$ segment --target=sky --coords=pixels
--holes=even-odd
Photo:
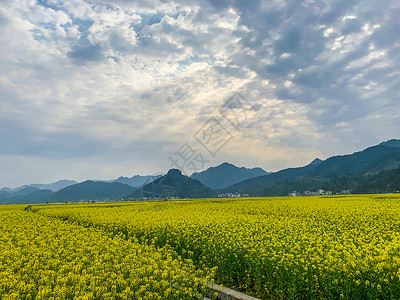
[[[305,165],[317,157],[324,159],[334,155],[352,153],[386,140],[400,137],[400,1],[355,0],[303,1],[216,0],[212,1],[118,0],[113,1],[53,0],[0,0],[0,185],[13,187],[31,183],[46,183],[66,178],[81,181],[88,179],[109,179],[125,176],[156,174],[178,166],[187,174],[227,161],[239,166],[261,167],[268,171],[276,171],[288,167]]]

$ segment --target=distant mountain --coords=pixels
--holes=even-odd
[[[10,194],[9,193],[4,191],[0,191],[0,198],[3,197],[9,196]]]
[[[152,175],[146,176],[136,175],[130,178],[128,177],[122,177],[122,176],[112,182],[116,182],[126,184],[131,186],[132,187],[139,187],[143,185],[148,184],[161,177],[163,175],[150,176]]]
[[[151,183],[146,185],[142,188],[134,192],[125,198],[169,198],[173,197],[186,198],[186,197],[195,198],[209,197],[214,196],[214,192],[209,188],[205,186],[199,181],[186,176],[182,174],[180,170],[174,169],[170,169],[167,174],[157,179]]]
[[[25,195],[25,197],[26,199],[38,202],[40,203],[45,201],[43,200],[48,200],[50,196],[56,193],[50,190],[37,190]]]
[[[324,161],[318,158],[314,159],[309,165],[310,166],[316,166],[323,162]]]
[[[350,177],[336,177],[329,179],[324,179],[307,176],[302,176],[281,182],[270,187],[265,188],[263,192],[263,196],[278,196],[287,195],[292,192],[295,191],[301,195],[303,195],[305,191],[315,191],[321,189],[333,192],[334,194],[343,192],[345,189],[354,194],[363,193],[391,193],[400,191],[400,168],[387,171],[382,171],[377,174],[369,176],[362,176],[362,175]]]
[[[119,183],[115,182],[115,183],[96,182],[88,180],[84,182],[69,186],[60,190],[49,197],[49,202],[66,202],[64,201],[73,202],[81,201],[100,200],[113,200],[118,199],[135,191],[137,189],[125,184]]]
[[[365,175],[373,173],[378,173],[383,170],[393,169],[400,166],[400,147],[396,147],[390,146],[396,144],[394,139],[391,142],[383,143],[379,145],[370,147],[365,150],[346,155],[334,156],[321,163],[310,172],[309,176],[318,176],[324,178],[330,178],[342,176],[348,176]]]
[[[250,169],[243,167],[238,167],[232,164],[226,162],[215,167],[211,167],[204,171],[197,173],[193,173],[191,176],[192,179],[197,179],[204,185],[213,189],[219,189],[227,187],[250,178],[256,177],[269,174],[269,173],[260,168],[254,168]]]
[[[318,188],[327,189],[334,191],[347,189],[352,190],[362,184],[368,185],[368,180],[369,176],[379,174],[384,171],[389,171],[400,167],[400,140],[391,140],[352,154],[344,155],[334,156],[324,161],[319,160],[315,160],[307,166],[301,168],[287,169],[265,176],[258,177],[247,180],[222,190],[232,192],[247,193],[251,196],[282,196],[291,191],[301,192],[305,190],[313,190]]]
[[[42,190],[32,187],[28,187],[13,193],[0,193],[0,204],[25,204],[44,203],[48,201],[48,197],[55,193],[49,190]]]
[[[0,191],[4,191],[10,193],[14,193],[18,192],[27,188],[34,188],[42,190],[50,190],[55,192],[61,189],[66,187],[77,183],[76,181],[70,180],[61,180],[59,181],[47,184],[33,184],[25,185],[12,189],[11,189],[7,187],[1,189]]]
[[[336,194],[341,193],[344,191],[352,191],[356,187],[363,181],[363,177],[337,177],[329,179],[324,179],[312,177],[304,176],[300,176],[295,178],[289,179],[278,183],[272,186],[265,187],[260,194],[264,196],[285,196],[294,191],[302,195],[307,191],[312,192],[322,189],[326,191],[330,191]]]
[[[383,171],[378,174],[368,177],[367,181],[361,182],[356,188],[352,189],[352,193],[391,193],[400,191],[400,168],[387,171]]]
[[[56,192],[64,188],[72,185],[77,184],[77,182],[73,180],[64,180],[66,179],[62,180],[48,184],[32,184],[29,186],[34,187],[35,187],[42,190],[50,190],[54,192]]]
[[[334,156],[323,161],[317,158],[306,166],[286,169],[270,174],[259,168],[250,169],[237,167],[227,162],[199,173],[195,173],[190,177],[184,176],[178,169],[171,169],[165,176],[145,176],[121,177],[111,182],[101,182],[87,181],[80,183],[68,180],[63,180],[48,184],[37,184],[25,185],[15,189],[5,188],[0,189],[0,204],[23,203],[67,202],[75,202],[95,200],[106,201],[106,200],[148,198],[199,198],[213,197],[218,193],[238,192],[252,196],[282,196],[294,191],[300,192],[322,189],[338,192],[345,190],[357,193],[390,192],[400,190],[400,140],[393,139],[351,154]]]
[[[400,148],[400,140],[398,139],[393,139],[386,141],[379,144],[379,145],[384,146],[392,147],[396,148]]]
[[[14,196],[22,196],[27,195],[31,193],[39,190],[39,189],[34,187],[28,186],[25,187],[12,192],[11,195]]]
[[[0,195],[0,204],[13,204],[24,203],[28,204],[39,203],[46,203],[77,202],[97,200],[99,201],[116,200],[131,193],[137,189],[128,185],[120,183],[112,183],[96,182],[88,180],[84,182],[68,186],[56,192],[52,192],[51,190],[42,190],[32,187],[28,187],[13,193],[9,193],[6,195]]]
[[[391,154],[383,157],[379,160],[372,166],[371,166],[365,171],[363,175],[374,175],[379,173],[383,171],[387,171],[392,170],[398,167],[400,167],[400,153],[393,153]]]
[[[252,178],[248,179],[224,189],[219,190],[223,193],[230,192],[238,192],[242,194],[257,195],[261,195],[264,189],[264,188],[272,186],[277,183],[282,181],[300,176],[306,173],[311,171],[322,163],[322,160],[317,158],[307,165],[303,167],[291,168],[286,169],[267,175]]]

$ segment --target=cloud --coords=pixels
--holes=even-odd
[[[0,27],[3,26],[4,26],[8,23],[8,19],[3,12],[0,11]]]
[[[211,117],[220,118],[219,111],[222,103],[239,91],[251,105],[250,118],[240,131],[235,131],[233,146],[223,148],[214,162],[228,160],[244,165],[248,162],[272,170],[291,165],[304,165],[316,156],[325,157],[339,153],[347,153],[395,136],[399,128],[399,48],[398,40],[400,7],[395,1],[359,0],[343,1],[253,1],[227,0],[194,2],[186,0],[168,1],[48,0],[34,1],[0,1],[0,66],[0,137],[4,145],[0,150],[3,163],[15,156],[15,174],[31,171],[35,163],[43,162],[43,180],[63,176],[61,171],[54,172],[54,168],[64,168],[71,179],[90,175],[88,168],[105,176],[132,168],[130,175],[166,170],[170,167],[168,159],[186,140],[201,148],[193,139],[193,134]],[[9,179],[3,175],[1,185],[26,183],[16,175]]]
[[[103,54],[102,49],[100,45],[89,45],[91,46],[83,47],[78,47],[68,52],[68,57],[69,57],[74,60],[76,60],[77,63],[81,63],[87,61],[97,61],[102,60],[105,58]]]

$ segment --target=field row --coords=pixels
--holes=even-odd
[[[206,269],[198,271],[190,260],[183,260],[173,251],[162,247],[157,249],[152,245],[140,244],[134,239],[127,239],[117,235],[111,235],[96,227],[85,227],[35,213],[22,211],[21,206],[10,210],[10,207],[0,208],[0,299],[188,299],[203,295],[207,281],[211,280],[212,272]]]
[[[217,266],[216,282],[262,298],[307,298],[396,299],[400,294],[400,198],[396,196],[373,196],[272,198],[239,200],[216,200],[108,204],[45,206],[34,207],[34,213],[88,228],[100,230],[124,241],[131,240],[153,249],[168,249],[183,259],[190,259],[199,270],[206,271]]]

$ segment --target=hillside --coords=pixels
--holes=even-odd
[[[326,160],[310,172],[309,176],[317,176],[325,178],[330,178],[342,176],[347,176],[366,175],[372,173],[378,173],[383,170],[397,168],[400,164],[400,148],[389,146],[392,144],[380,144],[352,154],[336,156],[330,158]]]
[[[320,161],[301,168],[283,170],[270,175],[253,178],[232,186],[223,191],[246,193],[252,196],[279,196],[286,195],[293,190],[301,193],[307,190],[323,189],[338,192],[342,190],[355,190],[359,185],[363,184],[363,190],[368,191],[367,184],[373,184],[367,180],[371,176],[395,169],[400,166],[400,140],[391,140],[355,153],[346,155],[334,156],[324,161]]]
[[[317,166],[323,162],[317,158],[307,165],[303,167],[285,169],[271,174],[248,179],[242,182],[236,184],[224,189],[219,190],[224,193],[229,192],[238,192],[242,194],[246,193],[252,195],[261,195],[264,189],[264,188],[272,186],[277,183],[282,181],[300,176],[312,170]]]
[[[222,164],[215,167],[211,167],[206,170],[202,172],[197,173],[193,173],[191,176],[192,179],[196,179],[206,186],[212,189],[219,189],[224,188],[248,179],[269,174],[261,168],[253,168],[251,169],[243,167],[238,167],[232,164],[226,162]]]
[[[37,203],[43,203],[47,202],[49,197],[55,193],[50,190],[44,190],[28,187],[14,193],[0,193],[0,204],[24,204],[28,203],[32,204]]]
[[[44,203],[76,202],[97,200],[101,201],[108,200],[116,200],[131,193],[137,189],[128,185],[120,183],[112,183],[96,182],[88,180],[84,182],[72,185],[62,189],[57,192],[53,192],[50,190],[43,190],[31,187],[28,187],[13,193],[0,194],[0,202],[1,204]]]
[[[383,171],[378,174],[369,177],[367,181],[360,183],[357,187],[352,190],[353,193],[360,193],[364,194],[377,193],[391,193],[400,191],[400,168],[387,171]]]
[[[363,176],[345,177],[345,176],[324,180],[307,176],[302,176],[281,182],[270,187],[265,188],[262,193],[263,196],[284,196],[294,191],[295,191],[301,195],[303,195],[305,191],[315,191],[319,189],[332,192],[335,194],[340,193],[344,190],[348,190],[350,193],[359,194],[390,193],[392,193],[400,191],[400,168],[399,168],[388,171],[382,171],[376,175]]]
[[[84,182],[69,186],[53,194],[49,198],[49,202],[66,202],[64,201],[73,202],[79,201],[102,200],[115,200],[120,198],[131,193],[136,190],[136,189],[126,184],[118,183],[112,183],[96,182],[88,180]]]
[[[46,190],[50,190],[54,192],[56,192],[66,187],[77,183],[77,182],[73,180],[69,180],[63,179],[65,180],[61,180],[47,184],[33,184],[25,185],[15,188],[12,189],[5,187],[1,189],[0,190],[1,191],[9,193],[15,193],[28,188],[35,189]]]

